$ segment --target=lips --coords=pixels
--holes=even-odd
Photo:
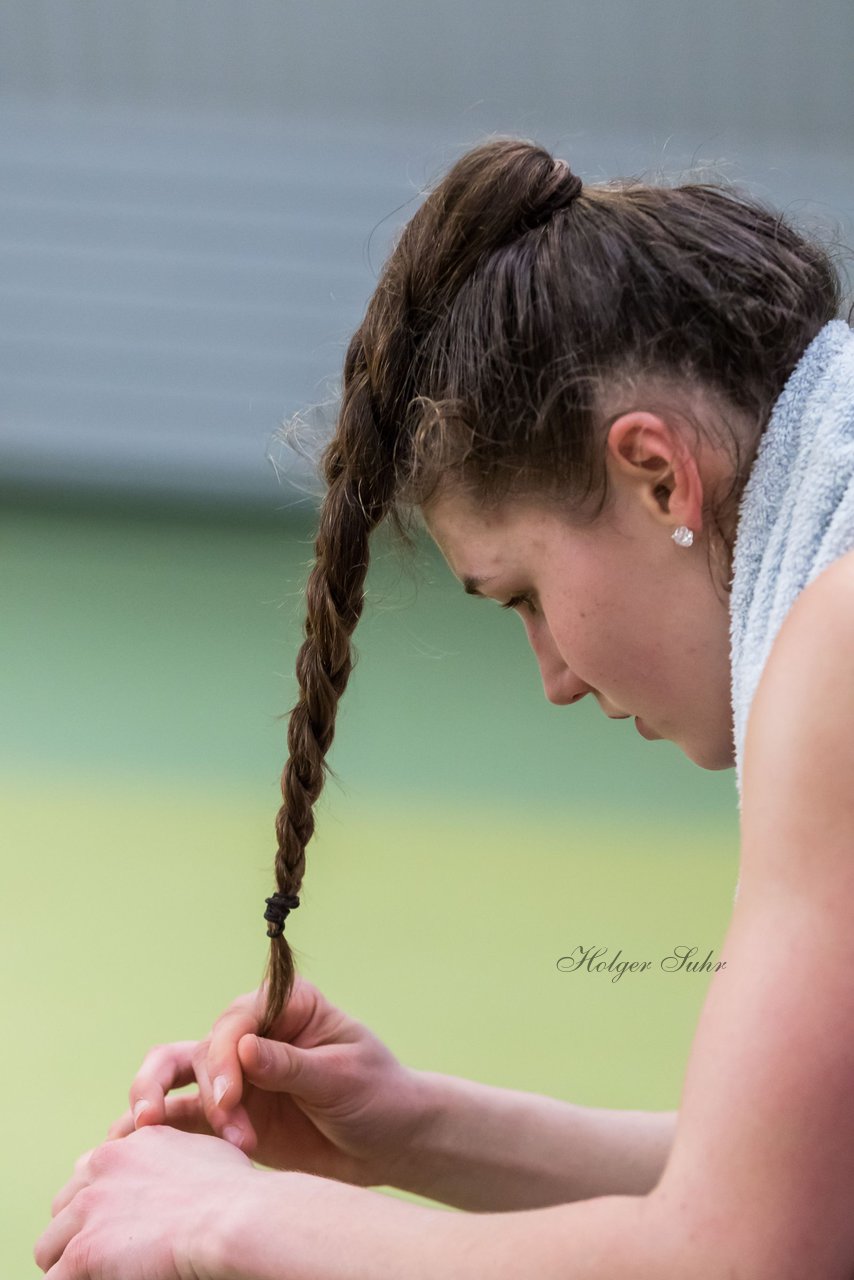
[[[662,736],[658,734],[647,725],[637,715],[635,718],[635,726],[638,732],[647,740],[657,740]]]

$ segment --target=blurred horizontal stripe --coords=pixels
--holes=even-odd
[[[275,444],[275,431],[295,413],[335,398],[347,342],[376,280],[367,251],[382,261],[390,229],[382,224],[389,211],[418,197],[381,145],[366,138],[328,137],[324,149],[286,130],[237,132],[206,122],[114,117],[102,112],[59,113],[0,102],[0,481],[192,493],[272,504],[297,498],[313,473],[297,453]]]
[[[820,20],[793,0],[705,6],[674,0],[607,0],[595,6],[540,0],[522,10],[502,0],[401,8],[382,0],[297,5],[268,0],[147,0],[144,5],[116,5],[104,0],[7,0],[0,8],[0,484],[253,503],[265,509],[309,502],[317,487],[310,464],[274,438],[281,423],[320,407],[319,428],[331,429],[345,352],[395,237],[433,183],[469,145],[500,133],[533,138],[567,158],[586,183],[628,174],[654,181],[706,175],[743,182],[799,220],[817,218],[849,240],[854,233],[852,134],[854,13],[850,0],[822,0]]]

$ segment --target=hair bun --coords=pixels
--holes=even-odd
[[[567,161],[558,157],[554,162],[554,172],[557,190],[561,197],[561,203],[558,207],[566,207],[574,201],[581,193],[583,186],[582,179],[572,171]]]
[[[541,177],[535,189],[530,192],[523,205],[521,218],[516,230],[527,231],[547,223],[555,213],[569,208],[581,193],[583,186],[582,179],[572,171],[568,163],[560,158],[554,160]]]

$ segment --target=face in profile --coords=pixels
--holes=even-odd
[[[700,532],[699,507],[691,520],[680,518],[672,492],[666,512],[652,496],[653,483],[637,484],[632,474],[617,467],[612,477],[614,501],[608,514],[593,526],[579,527],[554,503],[509,498],[501,507],[487,512],[456,493],[439,494],[423,510],[424,523],[455,576],[469,592],[512,608],[520,617],[539,667],[546,698],[558,705],[570,705],[590,693],[606,714],[640,717],[645,736],[673,740],[700,768],[719,770],[734,766],[730,677],[728,598],[713,580],[701,535],[690,548],[678,548],[670,534],[682,522]],[[685,493],[682,504],[696,503]]]

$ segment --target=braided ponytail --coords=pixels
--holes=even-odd
[[[391,493],[390,468],[378,439],[361,332],[356,332],[348,349],[338,431],[324,452],[321,465],[327,488],[321,507],[315,546],[315,563],[307,581],[304,638],[295,663],[300,696],[290,713],[287,736],[289,755],[281,777],[282,804],[276,816],[275,827],[278,844],[274,866],[278,892],[284,901],[296,899],[305,871],[305,848],[315,830],[313,807],[320,794],[328,766],[325,758],[333,740],[337,704],[347,685],[352,667],[350,639],[363,610],[369,534],[384,517]],[[295,974],[292,953],[280,922],[273,920],[267,980],[267,1006],[260,1034],[267,1036],[291,993]],[[371,477],[371,490],[359,481],[364,475]]]

